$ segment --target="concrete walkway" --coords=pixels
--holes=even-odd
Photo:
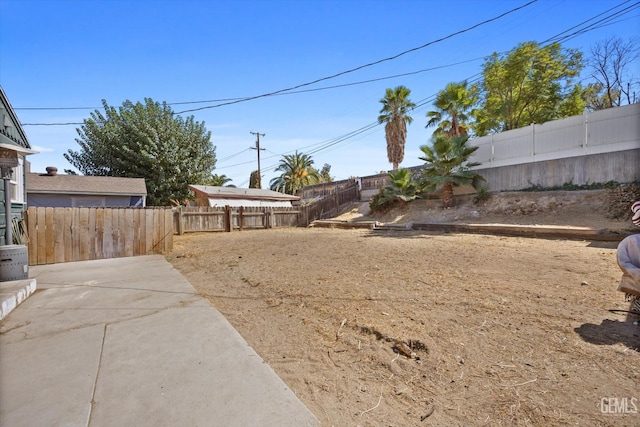
[[[0,322],[0,425],[16,427],[25,426],[312,426],[320,425],[313,415],[208,301],[199,296],[191,285],[160,255],[30,267],[30,279],[36,279],[38,290]]]

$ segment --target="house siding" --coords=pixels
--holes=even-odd
[[[54,194],[48,194],[28,193],[27,200],[27,204],[31,207],[142,207],[143,203],[142,196],[130,196],[126,195],[118,196],[82,195]]]

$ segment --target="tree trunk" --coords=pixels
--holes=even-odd
[[[454,205],[453,190],[453,184],[449,182],[445,183],[443,188],[442,197],[443,204],[445,208],[451,207]]]

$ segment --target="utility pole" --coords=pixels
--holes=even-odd
[[[261,188],[261,177],[260,156],[260,152],[261,150],[265,150],[264,148],[260,149],[260,136],[265,136],[265,134],[262,134],[258,132],[250,132],[251,134],[256,135],[257,138],[255,147],[251,147],[249,148],[254,149],[257,151],[258,166],[258,179],[257,186],[260,190]]]

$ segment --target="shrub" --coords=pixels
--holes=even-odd
[[[400,200],[394,196],[393,192],[389,191],[389,187],[382,189],[376,194],[372,197],[369,203],[369,206],[372,212],[379,212],[383,213],[391,209],[400,203]]]
[[[571,181],[558,186],[544,187],[538,184],[533,184],[529,181],[531,185],[530,187],[517,191],[528,192],[555,191],[572,191],[589,190],[608,189],[612,189],[617,188],[620,184],[615,181],[609,181],[602,183],[590,183],[579,185],[575,184]]]
[[[390,185],[381,189],[371,200],[369,205],[371,210],[374,212],[386,211],[399,204],[404,204],[418,197],[418,190],[417,185],[410,170],[405,168],[402,168],[389,173],[389,177]]]
[[[473,203],[475,205],[480,205],[484,203],[485,201],[489,200],[491,196],[491,192],[484,186],[480,187],[479,188],[474,196]]]

